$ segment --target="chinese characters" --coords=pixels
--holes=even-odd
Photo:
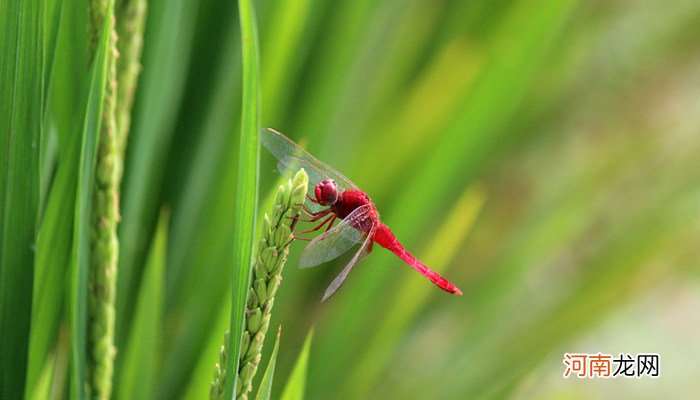
[[[659,377],[659,355],[655,353],[647,353],[637,354],[635,358],[631,356],[633,355],[620,353],[619,357],[608,354],[599,353],[595,354],[579,353],[565,353],[563,361],[566,368],[562,377],[568,378],[572,375],[582,378],[614,378],[619,376],[626,377],[635,377],[639,378],[643,376],[655,377]]]

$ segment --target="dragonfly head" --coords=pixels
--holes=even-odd
[[[337,201],[338,197],[338,192],[336,183],[332,179],[327,179],[320,183],[315,186],[315,194],[316,200],[320,205],[325,206],[331,206]]]

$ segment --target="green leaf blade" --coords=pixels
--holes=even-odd
[[[140,292],[128,343],[123,358],[122,374],[119,378],[118,384],[115,385],[117,398],[122,399],[147,399],[154,398],[157,385],[157,368],[160,357],[160,343],[163,315],[164,275],[165,271],[169,220],[169,212],[162,211],[148,260],[146,264]]]
[[[272,386],[273,381],[279,345],[280,338],[281,334],[281,327],[280,327],[276,338],[274,347],[267,367],[260,383],[256,396],[256,400],[268,400],[271,398]]]
[[[255,235],[259,157],[258,129],[260,108],[259,59],[258,38],[255,11],[252,1],[240,0],[239,5],[242,46],[243,79],[242,100],[242,109],[237,190],[235,205],[235,241],[233,246],[234,264],[232,291],[232,301],[228,363],[226,367],[226,371],[237,371],[239,361],[247,294],[250,280],[254,239]],[[226,382],[224,395],[226,399],[234,397],[237,375],[232,372]]]
[[[289,377],[280,399],[283,400],[303,400],[305,395],[305,391],[307,379],[310,349],[313,336],[313,328],[307,335],[300,353]]]
[[[0,145],[0,352],[3,356],[0,371],[0,398],[19,398],[24,394],[32,301],[34,249],[39,201],[39,159],[42,136],[41,119],[44,107],[43,84],[43,26],[42,5],[40,1],[8,1],[0,4],[0,44],[3,48],[0,52]]]
[[[97,139],[100,131],[102,110],[107,70],[107,51],[109,40],[108,32],[112,31],[112,22],[113,2],[110,2],[106,11],[104,24],[92,70],[83,126],[74,215],[73,245],[71,254],[70,289],[70,304],[69,309],[71,328],[71,369],[70,392],[72,398],[82,399],[88,396],[86,383],[87,365],[87,287],[90,252],[90,216],[97,147]]]

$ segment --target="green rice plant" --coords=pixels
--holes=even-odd
[[[229,399],[237,388],[261,398],[327,399],[693,397],[697,354],[698,259],[700,165],[698,60],[699,2],[629,2],[440,0],[318,1],[117,0],[108,12],[106,2],[10,0],[0,3],[0,357],[0,398],[62,399],[91,397],[112,383],[111,398],[199,399],[210,389],[212,366],[220,362]],[[281,181],[269,153],[258,151],[257,128],[271,125],[347,176],[371,196],[384,221],[411,253],[464,290],[462,298],[447,297],[381,247],[355,267],[340,291],[326,303],[320,303],[323,290],[347,260],[347,254],[314,269],[298,270],[301,241],[291,242],[282,285],[276,290],[274,311],[264,324],[284,327],[277,341],[241,364],[242,336],[260,333],[265,308],[248,291],[256,282],[254,252]],[[117,231],[119,246],[114,303],[113,374],[92,384],[96,372],[89,344],[105,338],[90,321],[90,262],[114,261],[110,237],[94,235],[100,202],[118,189]],[[662,379],[571,380],[562,378],[562,353],[575,352],[659,352]],[[117,31],[116,153],[101,151],[104,108],[109,106],[105,25]],[[230,331],[224,361],[219,360],[222,332]],[[259,360],[270,360],[266,374],[255,373]],[[313,349],[304,343],[313,326]]]

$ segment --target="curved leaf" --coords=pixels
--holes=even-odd
[[[102,110],[107,68],[107,48],[112,25],[113,2],[109,2],[99,43],[92,69],[88,96],[84,116],[76,194],[73,227],[73,244],[71,256],[70,281],[70,304],[69,309],[71,329],[71,373],[70,384],[71,398],[83,399],[87,397],[86,383],[87,363],[87,280],[89,265],[90,239],[90,215],[95,168],[97,144],[97,139],[100,131]]]
[[[308,366],[310,348],[313,335],[313,329],[308,333],[303,345],[302,349],[299,355],[281,396],[281,400],[303,400],[306,386]]]
[[[271,398],[272,386],[277,356],[279,346],[279,342],[281,334],[281,326],[279,327],[275,343],[268,366],[263,376],[256,396],[256,400],[268,400]]]

